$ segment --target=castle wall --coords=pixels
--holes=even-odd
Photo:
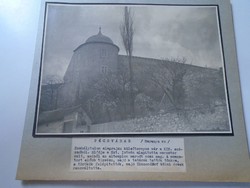
[[[115,45],[104,43],[88,43],[80,46],[75,50],[64,77],[64,83],[58,87],[57,95],[51,96],[56,100],[54,109],[46,109],[46,105],[41,104],[43,111],[53,110],[59,108],[66,108],[81,105],[90,118],[93,124],[124,120],[129,118],[130,112],[129,72],[128,56],[118,55],[118,49]],[[135,88],[134,87],[136,117],[140,117],[152,115],[163,112],[169,112],[178,105],[183,109],[191,109],[203,107],[208,108],[213,105],[226,103],[222,69],[214,69],[195,66],[187,64],[164,61],[167,66],[173,67],[177,70],[185,70],[185,73],[180,82],[175,82],[179,84],[176,88],[172,97],[177,99],[175,105],[167,95],[162,88],[153,81],[152,77],[164,77],[163,82],[170,84],[177,78],[172,77],[166,69],[162,68],[162,60],[138,57],[132,57],[132,65],[134,74]],[[41,99],[42,104],[46,99],[43,95],[49,87],[43,87]],[[124,80],[119,80],[122,73],[126,77]],[[52,106],[50,105],[47,100],[47,106]],[[112,72],[119,74],[111,74]]]
[[[165,61],[165,63],[172,64],[178,68],[185,69],[185,74],[183,78],[183,85],[185,93],[185,105],[190,108],[196,106],[206,105],[214,103],[226,103],[225,90],[224,85],[223,74],[222,69],[215,69],[187,64],[170,62],[171,61]],[[162,60],[154,59],[150,58],[136,57],[132,57],[132,63],[134,74],[134,78],[138,89],[155,100],[158,101],[162,100],[164,94],[161,88],[152,81],[152,74],[165,74],[161,67]],[[119,61],[118,65],[128,70],[128,60],[127,56],[119,55]],[[169,100],[165,98],[165,103],[168,103],[170,109],[171,107]]]

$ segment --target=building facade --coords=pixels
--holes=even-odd
[[[131,112],[130,102],[131,98],[130,91],[131,84],[129,78],[128,57],[124,55],[119,55],[119,47],[108,37],[102,34],[101,27],[97,34],[90,37],[82,44],[75,49],[63,79],[63,83],[57,85],[56,92],[50,92],[51,86],[42,86],[40,105],[40,119],[44,119],[43,114],[55,113],[56,110],[62,119],[56,119],[62,126],[61,130],[69,130],[63,126],[64,119],[68,121],[67,117],[71,117],[73,112],[67,109],[81,108],[81,113],[77,113],[77,117],[71,125],[79,128],[74,130],[90,130],[90,123],[88,123],[88,128],[77,124],[81,122],[91,122],[91,124],[101,124],[109,122],[117,122],[131,119]],[[132,62],[134,78],[132,85],[133,98],[135,105],[135,113],[134,117],[139,118],[155,116],[165,113],[191,110],[200,108],[206,111],[219,111],[227,117],[226,97],[225,92],[223,74],[222,68],[216,69],[201,67],[187,64],[183,61],[177,59],[173,60],[164,60],[140,57],[132,57]],[[225,119],[226,125],[228,129],[228,119]],[[223,107],[217,108],[218,105]],[[70,111],[71,114],[65,113]]]

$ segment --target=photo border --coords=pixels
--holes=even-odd
[[[138,136],[175,136],[173,137],[180,136],[234,136],[234,128],[232,118],[231,106],[229,93],[228,88],[228,83],[226,62],[225,58],[224,45],[222,30],[221,23],[220,8],[219,4],[195,4],[189,3],[185,4],[175,3],[171,4],[165,3],[108,3],[95,3],[97,2],[90,3],[66,2],[64,1],[60,2],[46,1],[44,11],[42,33],[42,41],[40,54],[39,71],[37,91],[36,101],[35,106],[35,113],[33,127],[32,136],[35,137],[101,137],[116,137],[123,136],[121,137]],[[222,64],[225,95],[228,118],[230,129],[229,131],[219,131],[221,132],[216,131],[188,132],[155,132],[103,132],[97,133],[99,132],[91,133],[37,133],[39,104],[40,100],[41,88],[41,82],[43,62],[45,37],[46,22],[48,18],[48,8],[49,4],[66,5],[86,5],[101,6],[105,5],[109,6],[114,6],[118,5],[125,6],[125,5],[132,6],[136,5],[143,6],[173,6],[206,7],[210,6],[212,7],[216,7],[218,26],[219,39],[221,50]]]

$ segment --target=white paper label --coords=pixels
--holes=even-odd
[[[184,146],[184,138],[158,138],[140,137],[108,138],[102,137],[104,138],[72,138],[71,168],[70,171],[143,171],[148,172],[152,171],[163,172],[185,172],[186,170]]]

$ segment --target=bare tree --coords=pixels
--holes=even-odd
[[[117,114],[115,118],[110,116],[110,111],[113,111],[119,114],[120,117],[118,119],[126,119],[127,111],[126,107],[126,103],[128,96],[129,93],[126,91],[125,86],[126,82],[122,74],[118,74],[110,72],[108,75],[105,74],[101,76],[101,79],[100,79],[92,85],[92,87],[95,91],[95,95],[92,96],[96,97],[97,95],[100,100],[102,105],[104,105],[107,113],[106,113],[109,118],[109,122],[112,119],[117,119]]]
[[[162,91],[164,94],[162,98],[167,97],[172,105],[176,108],[174,109],[179,109],[183,107],[184,102],[185,98],[185,91],[184,86],[183,79],[186,73],[186,68],[182,65],[186,62],[186,58],[173,58],[171,59],[167,59],[163,60],[155,67],[157,71],[152,71],[151,69],[151,81],[157,85]]]
[[[134,84],[134,76],[132,62],[133,45],[133,41],[134,33],[135,31],[133,18],[132,13],[130,8],[126,7],[124,9],[124,14],[123,21],[120,27],[120,31],[124,47],[126,51],[126,53],[128,57],[129,66],[129,70],[130,84],[130,99],[131,113],[131,117],[134,118],[135,116],[135,98],[133,90]]]
[[[61,79],[58,76],[52,75],[46,77],[43,86],[42,84],[41,99],[41,105],[44,106],[44,110],[53,110],[57,108],[58,104],[58,91],[61,86],[63,83]]]

